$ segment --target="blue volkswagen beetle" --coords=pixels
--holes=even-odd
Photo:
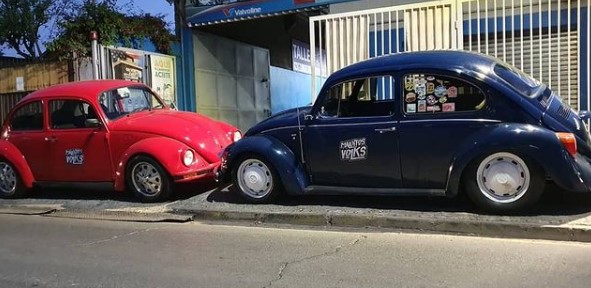
[[[566,105],[554,91],[513,67],[492,57],[469,52],[451,51],[431,51],[403,53],[375,58],[352,65],[334,73],[326,80],[313,106],[284,111],[257,124],[246,133],[244,138],[225,149],[218,177],[223,182],[233,182],[238,193],[251,202],[258,203],[268,202],[283,192],[292,195],[315,194],[365,194],[455,196],[464,192],[479,207],[494,213],[503,213],[519,211],[535,203],[540,197],[549,178],[566,191],[591,192],[591,140],[584,123],[586,113],[578,114]]]

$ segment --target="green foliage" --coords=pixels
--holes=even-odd
[[[116,0],[105,0],[97,4],[87,0],[77,11],[67,16],[59,25],[60,31],[58,37],[48,45],[48,49],[62,58],[90,56],[90,34],[92,30],[98,32],[99,43],[106,46],[122,43],[129,47],[136,40],[149,39],[156,45],[158,52],[170,54],[171,50],[170,44],[175,38],[167,28],[163,16],[143,15],[135,15],[129,16],[117,11]]]
[[[40,38],[39,31],[41,26],[49,22],[52,17],[54,1],[50,0],[0,0],[0,45],[5,45],[15,50],[17,54],[25,58],[36,58],[41,56],[42,52],[40,44]]]

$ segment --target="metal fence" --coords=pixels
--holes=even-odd
[[[319,16],[311,18],[310,25],[312,66],[316,65],[315,55],[326,55],[326,59],[319,60],[327,63],[325,73],[329,74],[345,66],[373,57],[400,52],[441,49],[461,49],[488,54],[501,59],[517,67],[553,88],[575,109],[589,109],[591,101],[588,91],[590,83],[590,12],[591,0],[532,0],[446,0]],[[316,91],[316,77],[313,77],[312,91]],[[316,53],[316,49],[326,50],[326,54]],[[314,75],[316,71],[314,67],[310,70]]]

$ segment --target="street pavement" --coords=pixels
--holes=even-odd
[[[465,198],[453,199],[434,197],[339,196],[318,196],[284,197],[270,204],[256,205],[245,203],[230,188],[218,189],[211,183],[207,185],[195,185],[179,186],[173,199],[162,203],[138,203],[131,195],[113,192],[110,187],[80,186],[70,187],[60,186],[38,189],[29,198],[12,200],[0,199],[0,214],[13,213],[15,207],[45,207],[38,213],[49,213],[57,217],[66,217],[144,221],[132,215],[155,215],[159,213],[166,213],[149,221],[179,221],[168,216],[174,213],[184,219],[245,221],[249,223],[274,223],[334,227],[375,227],[499,237],[581,241],[591,243],[591,195],[564,192],[549,184],[542,200],[534,209],[518,215],[510,216],[489,215],[478,212]]]
[[[123,222],[68,219],[34,216],[0,215],[0,287],[287,287],[537,287],[590,287],[591,244],[585,243],[481,238],[473,237],[386,232],[371,230],[328,231],[266,228],[224,225],[212,225],[194,222],[184,224]]]

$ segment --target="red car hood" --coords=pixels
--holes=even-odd
[[[150,133],[175,139],[184,143],[191,147],[207,161],[211,163],[219,161],[219,153],[232,142],[232,137],[231,133],[239,129],[230,125],[196,113],[171,110],[154,110],[152,111],[140,112],[127,115],[113,121],[108,125],[112,131],[128,131]]]

